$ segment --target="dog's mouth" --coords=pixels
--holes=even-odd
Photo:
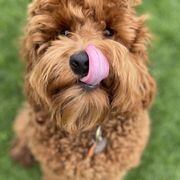
[[[51,92],[50,94],[54,96],[60,95],[62,93],[71,88],[76,87],[77,89],[77,87],[83,91],[84,91],[88,92],[93,91],[101,87],[101,84],[94,85],[90,85],[82,82],[79,80],[76,81],[78,82],[71,84],[69,84],[63,87],[59,87],[55,88],[54,89],[49,92]]]
[[[80,81],[78,83],[81,88],[86,91],[91,91],[97,89],[99,86],[99,84],[95,85],[92,85],[84,83]]]

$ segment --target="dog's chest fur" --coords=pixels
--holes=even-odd
[[[29,145],[38,161],[42,162],[44,166],[49,167],[53,173],[61,174],[66,171],[73,176],[79,173],[83,173],[83,176],[89,176],[89,174],[98,174],[99,171],[107,177],[107,173],[111,172],[115,174],[118,173],[121,166],[127,166],[126,163],[124,153],[129,155],[128,159],[133,163],[127,162],[127,164],[137,164],[138,158],[134,157],[133,152],[137,150],[137,148],[142,149],[141,140],[141,134],[147,127],[148,122],[140,118],[147,117],[146,113],[142,112],[142,117],[135,117],[131,119],[125,119],[122,117],[117,115],[112,119],[110,119],[102,125],[102,131],[103,137],[107,138],[107,143],[106,147],[102,153],[96,154],[89,158],[88,153],[92,145],[94,136],[97,128],[95,128],[91,131],[81,133],[77,135],[71,135],[65,132],[58,128],[53,120],[47,119],[46,116],[31,114],[31,119],[29,123],[30,128],[28,128],[28,137]],[[143,138],[147,138],[147,134],[145,137],[143,134]]]

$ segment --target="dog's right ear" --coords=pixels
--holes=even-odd
[[[52,16],[51,12],[53,5],[59,1],[60,0],[54,0],[53,2],[54,4],[48,2],[50,2],[51,1],[47,1],[43,3],[42,4],[43,0],[31,0],[31,2],[28,7],[28,18],[26,26],[24,30],[24,37],[22,38],[21,45],[21,54],[23,58],[27,63],[27,67],[31,69],[36,60],[40,58],[40,57],[48,46],[49,46],[50,42],[49,40],[51,36],[49,35],[54,31],[51,29],[55,29],[56,24],[55,23]],[[43,12],[46,11],[46,13]]]
[[[27,17],[28,15],[28,20],[26,25],[24,29],[24,35],[21,39],[21,48],[20,53],[22,57],[25,61],[25,62],[32,64],[29,62],[33,60],[31,59],[35,59],[36,55],[35,51],[36,47],[31,43],[31,39],[32,39],[30,31],[31,31],[29,27],[30,22],[29,22],[31,19],[34,13],[34,10],[37,8],[34,8],[37,3],[37,0],[29,0],[28,8],[28,12]]]

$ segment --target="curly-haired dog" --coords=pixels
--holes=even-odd
[[[12,150],[11,154],[13,158],[26,165],[30,163],[34,159],[39,162],[42,170],[44,180],[118,180],[123,178],[127,171],[139,164],[140,158],[147,142],[149,134],[149,124],[148,109],[153,99],[155,92],[155,83],[148,71],[147,66],[147,48],[150,38],[150,34],[144,24],[146,19],[144,16],[140,17],[136,16],[135,6],[140,4],[140,0],[34,0],[29,7],[29,15],[23,43],[22,51],[26,61],[25,90],[28,102],[17,118],[15,125],[15,130],[17,135],[16,142]]]

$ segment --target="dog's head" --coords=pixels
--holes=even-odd
[[[147,29],[144,25],[145,17],[137,17],[135,11],[135,7],[141,0],[45,0],[34,0],[29,7],[29,16],[22,50],[27,63],[26,90],[30,103],[35,107],[39,107],[50,113],[55,120],[65,129],[70,132],[81,130],[87,130],[104,121],[108,116],[109,112],[115,111],[122,115],[129,116],[141,109],[148,107],[152,100],[155,88],[155,84],[148,71],[146,66],[147,60],[147,53],[146,51],[150,36]]]

